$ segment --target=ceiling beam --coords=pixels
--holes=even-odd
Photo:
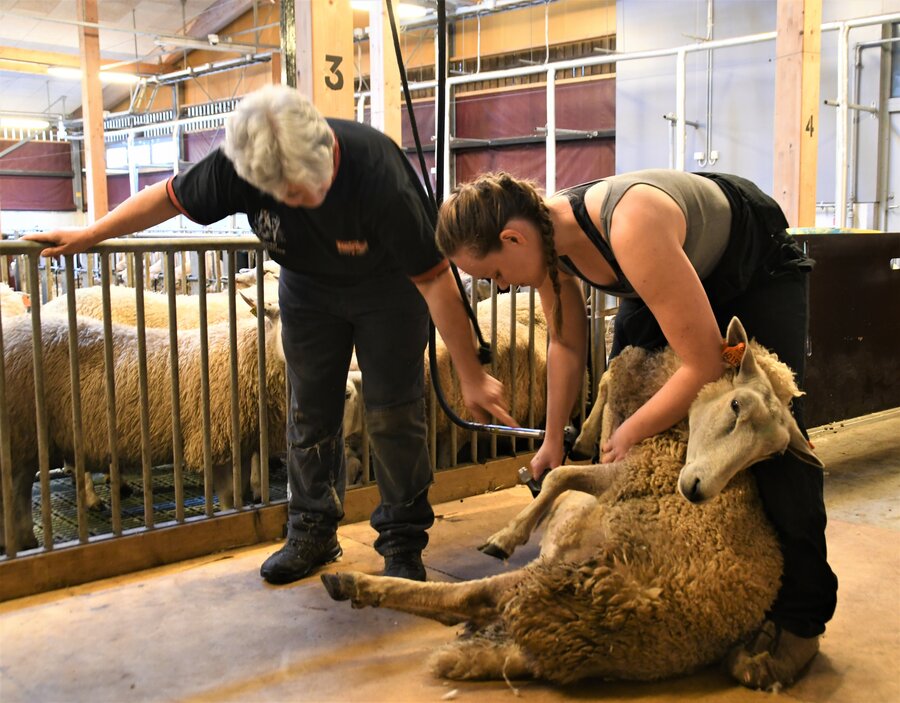
[[[184,36],[194,38],[206,38],[208,34],[215,34],[253,8],[253,0],[218,0],[190,21]]]

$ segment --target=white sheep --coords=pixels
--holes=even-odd
[[[0,282],[0,314],[4,318],[25,314],[28,310],[30,306],[30,296],[26,293],[15,290],[11,288],[5,283]]]
[[[31,516],[31,486],[39,463],[33,375],[31,317],[21,316],[5,322],[3,332],[6,393],[10,423],[14,517],[18,547],[35,547]],[[110,460],[107,423],[103,323],[83,316],[76,324],[81,386],[82,429],[81,441],[87,470],[107,471]],[[75,458],[73,431],[67,319],[48,315],[41,324],[50,466],[57,466]],[[223,507],[233,504],[231,444],[231,391],[229,323],[222,323],[208,327],[210,419],[209,437],[216,492]],[[142,462],[137,333],[134,327],[116,324],[112,326],[119,462],[123,466],[139,466]],[[171,463],[173,455],[169,330],[147,328],[146,332],[151,464]],[[202,471],[204,435],[202,427],[200,334],[194,329],[178,332],[178,355],[184,466],[187,470]],[[259,444],[257,321],[243,319],[237,322],[240,454],[245,480],[250,477],[248,465]],[[273,453],[285,449],[285,373],[277,305],[266,305],[265,329],[269,446]]]
[[[728,329],[728,345],[747,345],[740,368],[704,388],[690,409],[690,438],[686,422],[638,444],[622,461],[603,465],[561,467],[547,474],[541,494],[506,528],[490,538],[486,550],[497,555],[511,554],[516,545],[524,543],[540,518],[556,503],[544,536],[540,557],[520,570],[464,583],[426,583],[354,573],[328,574],[321,576],[331,597],[351,601],[354,607],[381,606],[429,617],[446,624],[470,623],[464,636],[432,655],[433,672],[454,679],[542,678],[563,684],[583,678],[652,680],[691,672],[722,658],[731,645],[759,625],[778,590],[783,560],[775,534],[763,511],[752,475],[742,470],[771,454],[788,450],[820,467],[789,412],[790,400],[800,394],[789,369],[756,343],[750,343],[736,318]],[[609,414],[613,424],[635,410],[660,387],[678,365],[671,350],[653,354],[631,347],[611,362],[598,414]],[[594,429],[605,424],[594,418]]]
[[[111,321],[132,326],[137,325],[136,289],[124,286],[109,286]],[[144,323],[147,328],[168,328],[169,312],[168,294],[144,291]],[[74,290],[76,315],[103,320],[102,286],[92,286]],[[177,323],[179,329],[197,328],[200,323],[199,295],[175,295]],[[229,319],[229,307],[231,296],[228,292],[206,294],[207,324],[211,325]],[[68,295],[63,295],[49,301],[42,306],[42,314],[67,315]],[[251,308],[236,300],[236,318],[254,319]],[[277,292],[268,286],[264,295],[266,300],[277,300]]]
[[[253,267],[239,270],[235,276],[235,282],[238,288],[247,288],[255,285],[257,280],[257,268]],[[266,260],[263,262],[264,276],[264,282],[267,284],[272,282],[277,283],[280,276],[280,265],[276,262],[272,260]]]
[[[363,466],[362,457],[364,422],[364,409],[362,393],[362,375],[360,371],[351,369],[348,373],[346,387],[343,420],[343,431],[346,465],[347,485],[356,485],[363,481]]]
[[[110,318],[112,322],[135,326],[137,322],[137,294],[135,288],[124,286],[110,286]],[[149,328],[167,328],[169,323],[168,294],[143,291],[144,327]],[[103,286],[92,286],[74,290],[76,315],[103,320]],[[175,295],[176,315],[178,329],[197,328],[200,324],[200,307],[198,295],[180,295]],[[208,326],[229,320],[231,295],[228,291],[206,294],[206,320]],[[42,314],[67,316],[68,312],[68,295],[63,295],[49,301],[42,306]],[[85,498],[88,509],[101,509],[104,504],[96,492],[90,474],[85,475]],[[235,305],[236,319],[255,319],[253,309],[237,299]],[[266,282],[264,296],[266,300],[277,300],[277,290],[270,282]],[[259,495],[259,474],[255,469],[252,481],[255,497]],[[72,467],[67,464],[66,469],[71,471]]]

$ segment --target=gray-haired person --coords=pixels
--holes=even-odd
[[[370,518],[379,535],[374,547],[385,558],[385,575],[421,580],[427,578],[421,557],[434,518],[427,491],[433,480],[426,440],[423,361],[429,313],[449,348],[469,411],[482,421],[491,415],[512,426],[501,383],[484,372],[478,361],[462,302],[446,260],[434,243],[434,217],[417,176],[396,144],[377,130],[350,121],[324,118],[305,96],[286,86],[269,86],[245,97],[227,123],[224,149],[216,149],[190,169],[138,192],[91,226],[30,235],[26,238],[48,243],[44,256],[78,253],[107,238],[142,230],[182,213],[199,224],[209,224],[239,212],[246,213],[253,230],[282,268],[279,285],[284,351],[292,393],[287,432],[289,491],[287,542],[261,565],[261,576],[271,583],[294,582],[342,555],[335,531],[342,517],[346,469],[343,448],[342,419],[347,373],[354,345],[363,377],[363,395],[381,502]]]

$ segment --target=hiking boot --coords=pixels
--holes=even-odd
[[[418,581],[426,581],[426,572],[422,560],[420,552],[414,552],[410,551],[389,555],[385,557],[385,567],[383,575],[392,577],[401,578]]]
[[[325,538],[317,538],[310,536],[299,538],[289,538],[281,549],[268,557],[261,567],[260,574],[270,584],[284,584],[294,582],[307,576],[316,568],[337,560],[343,553],[335,534]]]
[[[760,628],[745,641],[735,646],[726,657],[724,662],[726,669],[736,681],[749,688],[772,691],[788,686],[804,673],[819,650],[819,637],[803,638],[789,632],[770,620],[766,620]]]

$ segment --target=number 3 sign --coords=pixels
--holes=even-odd
[[[325,58],[329,65],[329,74],[325,76],[325,84],[330,90],[338,91],[342,89],[344,85],[344,77],[339,67],[343,60],[343,56],[333,55],[326,55]]]

